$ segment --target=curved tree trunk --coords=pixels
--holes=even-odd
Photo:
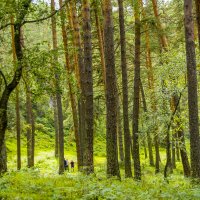
[[[5,137],[5,132],[7,125],[7,107],[9,98],[11,93],[15,88],[18,84],[21,78],[22,74],[23,63],[22,62],[23,58],[22,47],[21,49],[20,38],[20,28],[22,25],[22,23],[28,11],[29,5],[30,7],[31,0],[23,0],[21,4],[22,8],[20,14],[19,12],[18,17],[16,20],[14,24],[15,46],[17,59],[18,60],[18,64],[13,77],[12,81],[8,84],[7,83],[5,76],[4,76],[2,71],[0,71],[1,72],[0,75],[2,75],[4,79],[5,85],[5,87],[1,97],[0,98],[0,152],[2,151]],[[0,167],[0,173],[2,170],[1,165]]]

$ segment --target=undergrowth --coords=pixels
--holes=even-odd
[[[176,200],[183,199],[190,200],[200,199],[200,186],[190,179],[183,177],[181,162],[177,162],[177,169],[166,179],[163,178],[163,174],[161,173],[155,175],[153,167],[149,167],[149,160],[144,158],[144,154],[141,150],[141,157],[142,179],[140,182],[130,178],[125,180],[124,176],[124,168],[123,163],[120,163],[121,173],[121,181],[115,178],[107,179],[106,174],[105,144],[102,140],[98,140],[95,147],[95,156],[94,160],[95,166],[95,174],[87,176],[77,171],[76,165],[75,168],[75,172],[66,172],[62,175],[58,175],[58,161],[54,158],[53,143],[54,141],[49,139],[44,135],[40,136],[40,140],[36,142],[35,168],[29,170],[26,166],[26,146],[22,146],[22,169],[19,171],[16,170],[16,152],[15,143],[13,138],[9,138],[7,143],[8,149],[8,167],[9,171],[2,177],[0,177],[0,199],[41,200],[67,199],[71,200],[75,199],[92,200],[99,199],[118,200],[141,200],[171,199]],[[69,146],[65,150],[65,157],[70,160],[72,159],[76,161],[76,158],[73,144],[66,144]],[[164,149],[161,153],[162,160],[161,167],[161,171],[163,171],[165,160],[165,153]],[[22,143],[26,143],[22,139]]]

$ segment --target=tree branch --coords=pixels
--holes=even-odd
[[[69,1],[70,0],[66,0],[64,4],[57,10],[56,10],[49,15],[43,18],[37,19],[35,20],[25,21],[21,24],[23,25],[29,23],[31,23],[40,22],[48,19],[52,17],[59,12],[60,12],[61,9],[64,8]]]
[[[71,0],[66,0],[64,4],[57,10],[54,11],[54,12],[47,16],[39,19],[31,20],[24,20],[21,25],[27,24],[30,23],[40,22],[48,19],[52,17],[58,13],[59,11],[60,13],[60,10],[66,6],[66,4]],[[15,25],[15,23],[10,23],[0,26],[0,30],[1,30],[11,25]]]
[[[7,88],[7,83],[4,73],[3,74],[2,70],[0,70],[0,73],[4,80],[6,86]]]

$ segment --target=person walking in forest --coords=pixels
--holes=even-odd
[[[69,164],[68,159],[65,159],[64,157],[64,166],[65,170],[68,170],[69,172]]]
[[[72,159],[70,163],[71,167],[71,171],[75,172],[74,171],[74,164],[75,164],[73,160]]]

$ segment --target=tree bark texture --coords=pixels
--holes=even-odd
[[[59,140],[58,136],[59,137],[58,122],[58,114],[57,109],[56,98],[54,95],[52,98],[53,104],[54,120],[55,137],[55,157],[58,157],[59,155],[58,149],[59,147]]]
[[[191,164],[191,168],[192,176],[200,178],[200,147],[199,149],[200,144],[199,131],[198,122],[199,124],[198,115],[198,103],[197,88],[197,84],[196,63],[195,47],[194,40],[194,30],[192,12],[192,1],[190,0],[184,0],[184,6],[185,26],[186,52],[187,68],[188,90],[188,98],[189,118],[189,122],[190,142]]]
[[[140,5],[139,7],[140,2],[138,1],[136,2],[135,3],[135,53],[134,72],[134,88],[133,111],[133,150],[134,170],[134,178],[138,180],[142,179],[141,178],[140,155],[139,150],[139,101],[140,81],[140,57],[141,37],[140,27],[141,26],[139,13],[140,11]]]
[[[76,5],[74,1],[71,1],[70,4],[70,10],[72,18],[75,44],[76,51],[78,55],[77,54],[78,62],[78,69],[80,80],[80,89],[81,89],[80,93],[80,97],[78,101],[79,105],[79,125],[80,143],[81,147],[79,148],[81,149],[80,152],[81,161],[80,166],[82,166],[82,168],[85,164],[83,161],[85,149],[85,141],[86,129],[86,125],[85,120],[86,122],[85,116],[86,112],[85,103],[86,100],[84,99],[86,98],[85,93],[85,68],[83,56],[83,50],[81,44],[82,43],[81,39],[80,28],[78,19],[76,11]]]
[[[124,153],[123,138],[122,128],[121,119],[121,111],[120,102],[119,93],[117,96],[117,131],[118,143],[119,155],[120,161],[124,161]],[[118,91],[117,92],[118,94]]]
[[[114,43],[113,22],[111,1],[109,0],[105,0],[103,1],[104,9],[104,38],[105,42],[104,43],[105,55],[106,77],[106,132],[106,141],[107,163],[107,173],[108,177],[113,176],[121,177],[120,176],[119,166],[118,162],[117,139],[117,88],[116,81],[115,66]]]
[[[5,141],[4,141],[2,149],[0,153],[0,175],[6,172],[7,172],[7,156],[6,145]]]
[[[29,87],[25,89],[27,90],[26,93],[26,119],[28,127],[27,128],[27,166],[29,167],[33,167],[34,165],[34,128],[34,123],[32,107],[31,96],[30,88]]]
[[[74,129],[76,144],[77,162],[78,168],[80,171],[80,162],[81,164],[80,155],[80,142],[79,133],[78,115],[76,102],[76,98],[74,93],[73,92],[73,86],[71,82],[72,71],[69,57],[68,48],[68,41],[66,29],[65,22],[65,15],[64,10],[61,10],[60,16],[61,16],[62,33],[64,50],[65,52],[65,59],[67,76],[67,80],[69,91],[70,98],[72,110],[73,121],[74,125]],[[63,4],[63,1],[61,0],[59,0],[59,4],[61,8]]]
[[[124,137],[125,157],[124,163],[125,165],[125,177],[132,177],[131,165],[130,142],[131,138],[130,135],[129,122],[128,103],[128,77],[127,73],[126,48],[126,41],[125,28],[124,15],[124,11],[123,0],[118,0],[119,12],[119,16],[120,34],[121,54],[121,62],[122,78],[122,82],[123,102],[123,119]]]
[[[63,117],[62,104],[60,88],[60,77],[58,73],[56,71],[55,73],[55,81],[56,95],[56,99],[58,115],[58,122],[59,138],[58,136],[59,144],[59,174],[65,173],[64,172],[64,138],[63,121]],[[56,52],[57,50],[57,40],[56,23],[56,19],[54,15],[51,19],[52,25],[52,30],[53,48]],[[51,11],[52,13],[55,12],[55,4],[54,0],[51,0]],[[54,59],[54,63],[53,63],[57,68],[58,58],[55,52]]]
[[[83,0],[83,6],[82,4],[83,9],[82,14],[83,12],[83,31],[84,55],[85,75],[84,85],[85,89],[85,117],[86,127],[85,125],[86,131],[85,140],[86,144],[85,153],[86,173],[89,174],[94,172],[93,153],[93,121],[94,123],[93,114],[93,91],[92,62],[92,44],[91,35],[92,37],[91,31],[90,10],[90,4],[88,0]]]

